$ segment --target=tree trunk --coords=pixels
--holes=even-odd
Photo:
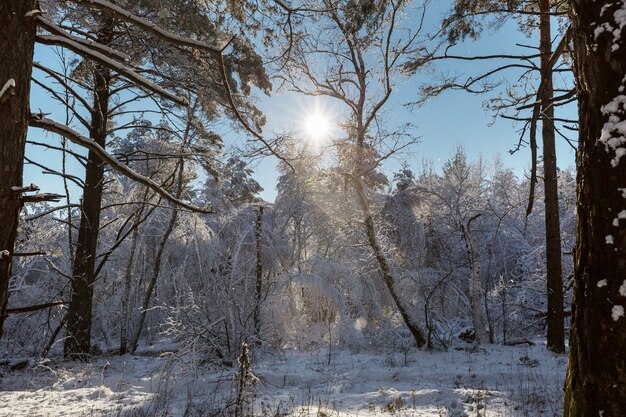
[[[545,84],[542,96],[542,128],[544,180],[545,214],[547,284],[547,348],[554,352],[561,353],[565,351],[564,340],[564,326],[560,226],[560,218],[558,198],[557,165],[556,161],[554,117],[554,108],[551,102],[553,98],[553,88],[552,75],[549,63],[552,52],[550,18],[550,0],[539,0],[539,7],[541,14],[539,19],[540,31],[541,72],[545,80]]]
[[[26,136],[30,114],[29,97],[36,28],[34,20],[25,16],[28,11],[38,8],[38,2],[34,0],[1,0],[0,7],[0,89],[5,91],[0,98],[0,337],[2,334],[9,294],[8,290],[12,266],[12,255],[17,235],[19,214],[21,207],[20,194],[11,189],[15,186],[22,186],[23,166]]]
[[[626,402],[626,318],[623,313],[626,303],[626,159],[620,156],[626,153],[626,108],[626,77],[626,31],[613,30],[619,27],[620,16],[626,14],[626,6],[621,2],[606,3],[602,1],[570,0],[570,15],[573,27],[574,53],[574,64],[579,105],[579,146],[577,158],[577,234],[571,338],[564,404],[564,417],[588,417],[592,416],[615,417],[623,416]]]
[[[475,335],[475,341],[477,345],[488,343],[488,338],[486,328],[485,310],[482,301],[482,284],[480,274],[480,268],[476,258],[476,252],[472,241],[471,232],[471,223],[476,219],[482,215],[478,214],[468,220],[467,225],[460,224],[461,233],[468,253],[470,268],[471,279],[470,286],[470,297],[472,313],[472,320],[474,325]]]
[[[120,327],[120,336],[119,355],[123,355],[127,353],[128,349],[128,331],[129,311],[130,295],[132,283],[132,274],[136,249],[138,240],[139,228],[138,226],[133,230],[131,247],[127,263],[125,273],[124,286],[121,309],[122,308]],[[141,220],[145,206],[143,204],[136,216],[136,221],[138,224]]]
[[[390,267],[381,247],[376,234],[375,226],[369,203],[361,179],[357,178],[354,183],[360,206],[365,217],[364,221],[369,244],[377,261],[385,283],[400,314],[405,324],[411,333],[418,347],[422,347],[426,344],[426,340],[422,331],[419,327],[413,320],[404,306],[395,288],[395,282]]]
[[[77,359],[82,358],[89,353],[91,346],[91,334],[94,273],[99,231],[105,164],[90,150],[86,167],[86,177],[83,194],[80,224],[77,239],[71,286],[70,306],[68,310],[67,331],[64,347],[64,357],[71,359]],[[107,127],[109,118],[108,109],[110,98],[110,90],[111,74],[108,69],[100,65],[96,65],[93,73],[94,91],[94,103],[91,115],[90,138],[102,147],[106,147]],[[103,16],[98,35],[98,42],[108,46],[112,43],[114,20]]]
[[[255,276],[256,274],[255,302],[253,318],[256,336],[260,341],[261,331],[261,325],[260,312],[262,296],[262,288],[263,284],[262,277],[263,270],[262,265],[262,227],[264,206],[259,206],[256,222],[256,231],[255,235],[256,245],[256,261]]]

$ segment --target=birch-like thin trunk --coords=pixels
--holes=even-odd
[[[162,257],[166,247],[167,243],[176,223],[178,213],[178,209],[174,207],[169,221],[158,248],[155,258],[153,269],[143,301],[138,322],[129,345],[129,352],[134,353],[137,349],[139,340],[147,314],[151,299],[155,288],[162,264]]]
[[[132,240],[130,252],[125,271],[124,288],[122,300],[122,310],[120,326],[120,337],[119,354],[122,355],[126,354],[128,349],[128,332],[129,310],[130,296],[132,284],[132,274],[136,249],[137,245],[139,231],[139,227],[135,227],[132,234]],[[139,222],[143,213],[144,206],[142,204],[140,211],[136,214],[137,222]]]
[[[264,206],[259,206],[256,222],[255,238],[256,244],[256,265],[255,272],[256,278],[255,299],[255,303],[253,317],[253,321],[254,323],[256,336],[260,341],[261,331],[261,320],[260,313],[262,297],[263,280],[262,277],[263,273],[262,256],[262,231]]]
[[[471,223],[481,215],[479,214],[469,219],[466,225],[461,224],[460,226],[463,239],[465,243],[470,265],[471,280],[470,287],[470,298],[472,313],[472,317],[476,338],[476,345],[484,344],[488,342],[488,336],[486,328],[485,310],[483,304],[482,289],[482,285],[480,273],[480,266],[477,261],[477,255],[473,243],[471,233]]]
[[[165,250],[167,243],[176,223],[180,208],[174,207],[166,229],[159,245],[156,255],[153,269],[143,301],[138,322],[129,345],[129,350],[132,354],[136,351],[148,310],[153,293],[157,282],[161,267],[163,254]],[[178,171],[178,178],[175,195],[176,199],[180,199],[184,188],[184,169],[185,165],[183,157],[179,162]],[[192,113],[195,109],[195,104],[190,111],[189,118],[183,139],[183,144],[187,144],[190,134]]]

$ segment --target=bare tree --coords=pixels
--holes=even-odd
[[[565,16],[567,6],[561,1],[540,0],[528,1],[474,0],[458,0],[453,3],[452,11],[443,21],[439,35],[447,38],[438,46],[446,51],[440,55],[423,50],[418,53],[420,57],[406,67],[413,72],[418,64],[447,60],[494,62],[494,67],[481,74],[463,77],[447,77],[438,85],[429,85],[423,88],[421,101],[450,89],[460,90],[475,94],[483,94],[492,92],[502,85],[502,81],[494,81],[494,75],[514,71],[520,72],[519,79],[525,80],[520,89],[512,89],[489,102],[488,107],[503,117],[523,124],[516,151],[526,144],[530,146],[532,163],[527,216],[531,213],[534,203],[537,163],[537,123],[541,120],[545,217],[547,316],[547,344],[549,349],[555,352],[564,352],[564,317],[561,248],[555,141],[557,132],[566,140],[570,140],[558,130],[555,108],[569,103],[575,99],[575,91],[571,90],[556,92],[553,83],[553,72],[570,71],[566,64],[557,69],[558,58],[564,53],[568,37],[564,36],[553,56],[551,18]],[[535,28],[539,29],[540,41],[536,54],[497,53],[480,56],[461,56],[453,54],[451,50],[457,43],[466,39],[480,37],[486,21],[491,25],[502,26],[513,19],[517,20],[521,31],[529,33]],[[529,82],[535,74],[539,76],[540,83]],[[525,115],[530,109],[532,114]]]
[[[87,137],[67,126],[47,118],[45,114],[31,114],[18,120],[28,120],[28,125],[61,135],[70,141],[89,150],[87,158],[87,177],[74,263],[73,295],[67,322],[68,333],[66,354],[83,353],[89,351],[90,313],[100,210],[105,164],[152,189],[163,198],[188,210],[207,212],[212,209],[198,207],[176,198],[164,186],[134,171],[106,151],[106,137],[116,130],[109,126],[112,114],[125,113],[119,109],[140,97],[169,101],[179,106],[187,106],[186,99],[171,90],[194,88],[197,83],[188,74],[209,75],[203,79],[211,84],[202,97],[203,109],[208,112],[216,100],[225,107],[227,112],[263,143],[269,145],[255,130],[260,128],[261,114],[243,99],[253,84],[268,92],[270,86],[259,56],[253,53],[250,43],[238,38],[221,36],[206,14],[202,24],[190,17],[184,1],[174,4],[187,14],[184,23],[168,21],[175,30],[167,30],[154,22],[157,12],[131,2],[124,8],[105,0],[77,0],[69,2],[48,1],[41,11],[37,2],[20,3],[19,8],[11,1],[7,15],[20,17],[6,24],[16,32],[8,32],[3,44],[3,51],[22,51],[19,59],[29,63],[20,70],[20,75],[30,76],[32,71],[32,52],[35,42],[64,48],[84,59],[83,69],[91,74],[92,104],[82,96],[86,84],[39,64],[34,65],[57,82],[73,97],[65,100],[46,84],[35,81],[73,112],[74,116],[90,132]],[[22,137],[12,144],[10,155],[14,160],[16,171],[21,173],[26,129],[26,124],[20,128]],[[19,204],[21,193],[33,189],[13,183],[14,189],[6,203],[1,205],[3,213],[16,212],[20,207],[10,208],[13,203]],[[146,49],[152,46],[155,53],[143,54],[150,59],[133,60],[127,53],[115,48],[139,45]],[[8,287],[12,243],[7,242],[1,266],[6,276],[0,288]],[[131,88],[144,91],[135,97],[110,107],[112,97]],[[28,89],[18,90],[19,94],[10,103],[18,109],[28,109]],[[218,47],[206,41],[188,38],[186,34],[199,27],[212,42],[223,45]],[[3,93],[8,99],[15,91],[16,76],[7,79]],[[14,242],[17,222],[3,222],[9,229],[2,235]],[[176,59],[162,60],[162,50],[179,53]],[[173,69],[171,63],[188,64],[182,76]],[[81,117],[73,102],[77,102],[90,114],[90,118]],[[55,196],[42,195],[20,199],[42,201]],[[235,7],[241,12],[246,7],[259,7],[242,2]],[[223,51],[226,46],[231,48],[231,55],[224,58]],[[7,55],[7,62],[23,62]],[[56,15],[65,16],[58,23],[53,22]],[[126,34],[131,38],[124,42],[118,40]],[[215,99],[208,91],[218,91]],[[0,323],[6,315],[0,310]],[[132,6],[142,10],[134,14]],[[243,20],[246,14],[235,13]],[[183,31],[185,35],[177,35],[176,30]],[[113,89],[113,82],[122,84]],[[35,34],[36,27],[42,30]],[[184,26],[189,22],[192,28]]]
[[[344,158],[341,172],[349,189],[353,192],[362,215],[367,241],[383,280],[401,317],[419,347],[424,346],[425,340],[423,333],[397,289],[392,267],[381,243],[370,198],[370,187],[376,180],[376,170],[382,161],[412,141],[398,144],[398,135],[389,134],[381,129],[380,113],[392,95],[394,77],[405,55],[416,43],[421,30],[420,21],[410,27],[402,25],[401,18],[409,7],[408,3],[394,0],[378,4],[368,3],[362,6],[358,3],[347,1],[334,2],[323,1],[322,8],[308,13],[307,23],[299,29],[293,55],[293,63],[284,79],[294,91],[311,96],[323,96],[331,98],[341,104],[349,114],[347,129],[348,139],[336,141],[338,152]],[[423,16],[423,6],[412,11],[417,16]],[[317,30],[312,34],[306,25],[314,26]],[[383,151],[376,151],[376,146]]]

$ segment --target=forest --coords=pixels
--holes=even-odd
[[[0,416],[120,416],[345,417],[349,416],[464,417],[511,416],[622,417],[626,411],[626,149],[626,0],[0,0]],[[463,136],[449,138],[452,127]]]

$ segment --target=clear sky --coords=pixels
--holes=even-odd
[[[392,98],[387,104],[385,116],[390,123],[401,125],[409,121],[415,126],[414,133],[421,142],[402,157],[416,173],[424,160],[432,161],[434,168],[439,169],[444,161],[451,156],[458,144],[463,146],[471,160],[481,156],[490,162],[494,156],[499,155],[504,166],[512,168],[518,176],[526,175],[531,164],[530,151],[528,146],[511,155],[509,151],[517,146],[521,124],[499,117],[494,118],[494,114],[483,107],[483,102],[496,95],[501,89],[485,95],[476,95],[461,91],[448,91],[432,99],[418,109],[407,105],[416,101],[419,87],[426,79],[424,75],[418,74],[410,78],[398,77]],[[481,40],[468,42],[458,45],[449,51],[449,55],[532,54],[536,52],[515,44],[538,45],[537,33],[530,38],[518,32],[516,22],[510,22],[497,31],[486,30]],[[297,115],[313,106],[311,98],[296,97],[292,94],[280,91],[261,101],[261,107],[267,115],[268,121],[265,132],[297,130],[302,118]],[[443,72],[478,76],[500,65],[506,61],[472,61],[440,61],[438,68]],[[271,201],[275,196],[275,160],[269,159],[260,163],[257,168],[258,178],[264,188],[263,197]],[[560,168],[574,167],[575,162],[575,152],[565,140],[557,136],[557,160]],[[557,117],[576,119],[576,104],[571,104],[566,107],[557,110]],[[517,69],[499,73],[498,78],[503,82],[514,83],[520,73]],[[399,159],[386,163],[385,170],[390,173],[399,168]],[[447,2],[440,2],[431,22],[435,24]],[[562,130],[571,139],[576,139],[576,133]],[[331,113],[334,107],[328,98],[325,102]],[[539,124],[537,137],[540,142],[541,137]],[[559,35],[555,34],[553,38],[558,41]]]
[[[500,155],[504,166],[512,168],[519,177],[530,167],[530,153],[528,148],[524,148],[513,155],[509,155],[509,150],[515,147],[519,137],[517,130],[522,126],[498,117],[492,125],[493,115],[482,108],[482,103],[492,95],[479,96],[459,91],[449,91],[431,100],[417,110],[405,105],[416,100],[418,87],[425,79],[419,74],[411,78],[397,78],[393,96],[387,106],[385,116],[390,123],[404,124],[409,120],[415,127],[414,134],[420,138],[420,143],[402,156],[414,171],[418,171],[423,159],[431,160],[437,170],[449,156],[458,144],[462,144],[471,160],[481,155],[489,161],[495,155]],[[264,133],[270,138],[274,132],[302,130],[303,115],[314,106],[313,100],[295,96],[291,93],[278,91],[270,97],[259,97],[259,106],[265,113],[268,121]],[[519,33],[515,23],[509,23],[497,32],[484,34],[480,41],[460,44],[449,52],[459,55],[504,53],[530,53],[527,49],[515,48],[516,43],[536,45],[538,41],[536,36],[529,39]],[[272,202],[276,194],[276,160],[272,157],[255,163],[256,178],[264,189],[261,197]],[[58,177],[42,174],[42,169],[28,164],[25,169],[25,183],[35,182],[46,192],[63,192],[62,183]],[[40,88],[33,86],[31,105],[33,111],[43,110],[56,120],[65,121],[65,116],[61,107],[43,94]],[[464,62],[450,61],[439,65],[443,71],[478,75],[497,64],[492,62],[481,62],[468,65]],[[40,147],[28,146],[27,156],[58,170],[60,154],[49,150],[44,152]],[[557,140],[557,160],[560,167],[566,168],[574,165],[574,150],[562,139]],[[51,66],[57,59],[50,47],[36,46],[35,60]],[[29,139],[59,144],[58,138],[40,131],[29,132]],[[241,143],[243,134],[230,129],[223,129],[227,142]],[[430,19],[431,24],[436,25],[441,12],[448,2],[440,1]],[[559,116],[576,119],[575,106],[571,106],[561,111]],[[70,170],[83,179],[84,173],[79,165],[70,158],[71,164]],[[502,73],[504,81],[514,82],[518,72]],[[385,168],[391,173],[399,167],[400,159],[387,164]],[[332,102],[328,101],[324,104],[330,113],[337,111]],[[78,190],[73,188],[74,200],[79,198]],[[35,71],[39,79],[43,79],[42,73]],[[569,137],[577,136],[570,132]]]

